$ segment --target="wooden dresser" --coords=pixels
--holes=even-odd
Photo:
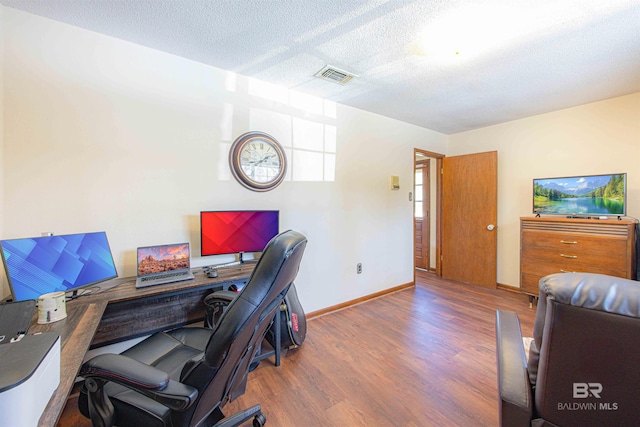
[[[538,296],[538,283],[540,278],[552,273],[565,272],[590,272],[635,279],[636,220],[602,220],[571,218],[540,217],[521,217],[521,232],[520,283],[521,291],[533,296]]]

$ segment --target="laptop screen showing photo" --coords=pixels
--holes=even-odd
[[[190,255],[188,242],[182,244],[175,244],[158,246],[144,247],[138,248],[137,255],[137,264],[138,266],[137,275],[141,276],[179,270],[190,269]]]

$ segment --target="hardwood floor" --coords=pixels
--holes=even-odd
[[[269,426],[405,426],[494,426],[498,424],[494,326],[496,309],[512,310],[519,314],[523,335],[531,337],[535,310],[529,307],[527,296],[511,292],[461,284],[441,279],[429,272],[417,272],[416,286],[336,312],[309,320],[306,342],[298,349],[289,351],[283,359],[280,367],[275,367],[270,360],[263,361],[249,376],[246,393],[223,408],[227,415],[260,402]],[[72,398],[58,426],[82,426]]]

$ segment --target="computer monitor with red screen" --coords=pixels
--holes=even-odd
[[[251,252],[261,252],[269,241],[279,233],[279,211],[202,211],[201,216],[201,255],[205,256]]]

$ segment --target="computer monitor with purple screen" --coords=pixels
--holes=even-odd
[[[239,254],[240,262],[244,261],[241,254],[248,252],[261,252],[269,241],[279,233],[279,211],[202,211],[201,216],[201,255],[205,256],[229,254]]]

